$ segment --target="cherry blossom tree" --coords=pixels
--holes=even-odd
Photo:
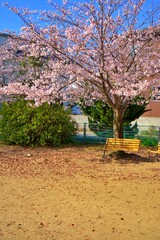
[[[68,96],[73,102],[83,98],[88,104],[95,100],[101,100],[106,103],[112,108],[114,117],[113,125],[115,137],[123,138],[123,119],[125,111],[131,102],[138,96],[149,99],[160,83],[159,77],[160,69],[160,52],[158,49],[160,41],[159,8],[142,15],[144,0],[89,0],[84,2],[71,4],[69,1],[64,1],[61,5],[48,1],[53,10],[49,11],[31,11],[28,9],[18,9],[5,4],[13,11],[24,21],[25,25],[22,29],[19,36],[11,35],[12,36],[1,52],[1,72],[4,74],[6,70],[2,63],[9,62],[7,72],[10,83],[0,88],[0,93],[11,94],[24,94],[26,99],[34,99],[36,104],[38,105],[44,102],[54,102],[56,98],[65,100]]]

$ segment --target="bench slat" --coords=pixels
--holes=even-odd
[[[121,147],[113,146],[115,147],[110,147],[105,150],[121,150],[126,151],[124,150],[129,151],[138,151],[138,150],[137,146],[136,148],[130,147]]]
[[[151,157],[151,153],[156,154],[157,158],[157,159],[159,162],[158,158],[159,160],[158,155],[160,155],[160,144],[158,144],[157,149],[158,150],[148,150],[149,155],[149,159]]]
[[[108,138],[106,141],[105,147],[104,149],[104,153],[102,159],[103,160],[106,151],[123,151],[134,152],[138,152],[140,147],[140,140],[138,139],[128,139],[112,138]]]
[[[158,150],[148,150],[148,152],[159,153],[160,153],[160,144],[158,144],[157,149]]]

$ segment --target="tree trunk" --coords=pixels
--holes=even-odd
[[[113,112],[113,126],[114,138],[123,138],[123,121],[124,111],[121,109],[114,109]]]

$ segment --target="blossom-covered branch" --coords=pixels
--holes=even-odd
[[[27,17],[33,14],[37,14],[37,11],[31,11],[24,9],[10,8],[25,22],[26,26],[22,28],[20,36],[12,36],[2,55],[3,62],[10,61],[8,72],[16,72],[10,77],[8,85],[0,89],[1,93],[23,93],[27,99],[34,99],[37,105],[46,101],[50,103],[59,96],[64,99],[69,96],[76,100],[82,98],[89,102],[95,99],[104,101],[113,109],[115,121],[115,136],[121,136],[120,132],[123,122],[124,113],[129,103],[138,95],[148,98],[153,94],[152,86],[158,87],[159,83],[160,63],[160,50],[158,50],[160,43],[160,30],[159,19],[154,18],[155,22],[151,24],[147,24],[150,17],[146,16],[140,21],[139,16],[143,6],[144,0],[98,0],[71,4],[66,0],[61,6],[50,1],[49,2],[54,11],[39,11],[39,17],[40,25],[37,25],[34,20]],[[15,51],[22,53],[17,56]],[[152,14],[158,13],[158,8]],[[6,71],[1,66],[1,72]]]

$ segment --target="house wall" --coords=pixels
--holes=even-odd
[[[147,118],[145,117],[156,118],[154,117],[160,118],[160,101],[151,101],[147,107],[146,109],[151,111],[146,112],[141,116],[143,117]],[[159,123],[160,125],[160,122]]]
[[[134,124],[136,121],[139,126],[144,126],[148,127],[149,126],[153,126],[160,127],[160,117],[147,117],[141,116],[140,118],[133,122]]]

